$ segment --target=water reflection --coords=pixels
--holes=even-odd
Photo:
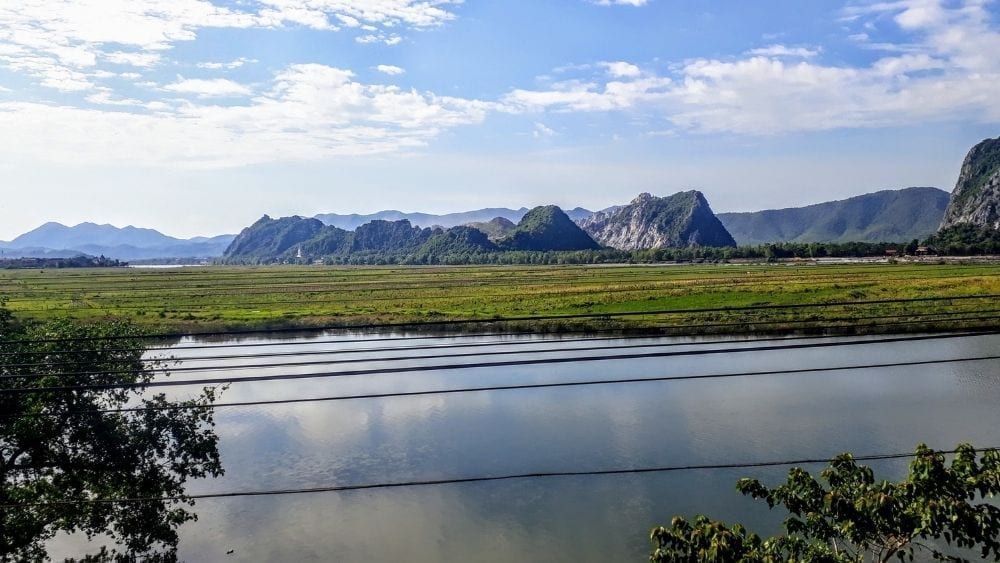
[[[217,481],[192,483],[190,492],[299,487],[541,471],[820,457],[847,450],[860,454],[909,451],[920,441],[944,449],[966,440],[981,446],[1000,444],[996,361],[723,379],[494,392],[220,409],[216,414],[226,475]],[[746,521],[765,532],[781,518],[735,492],[735,481],[746,474],[778,482],[786,468],[514,481],[344,493],[200,501],[196,507],[201,521],[181,528],[180,558],[190,561],[237,560],[584,561],[643,560],[648,552],[647,530],[677,514],[709,513],[717,518]],[[223,396],[224,402],[505,384],[834,366],[990,355],[1000,344],[1000,336],[603,362],[524,366],[234,384]],[[414,351],[340,353],[345,349],[370,348],[379,343],[330,344],[330,336],[282,341],[249,351],[335,351],[308,359],[356,357],[371,361],[345,369],[420,365],[431,360],[385,361]],[[441,338],[418,341],[430,345],[477,342],[497,344],[476,350],[521,350],[513,359],[538,356],[532,350],[552,347],[552,339],[515,348],[506,343],[527,338]],[[285,367],[236,373],[308,373],[341,367]],[[244,353],[244,349],[177,350],[182,357]],[[642,339],[627,342],[678,343],[677,351],[705,347],[692,340]],[[900,473],[906,462],[878,462],[887,477]],[[184,397],[192,389],[170,388],[171,395]],[[564,347],[594,346],[594,342],[565,342]],[[405,341],[386,340],[385,346],[413,345]],[[219,365],[225,359],[183,365]],[[173,378],[198,377],[206,374],[178,373]],[[260,358],[228,361],[260,364]],[[607,345],[627,343],[618,339],[600,341]],[[461,358],[455,363],[474,362],[483,358]],[[61,549],[72,550],[69,540],[62,540]]]

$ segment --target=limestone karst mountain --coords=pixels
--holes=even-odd
[[[984,140],[973,147],[964,160],[957,183],[941,224],[942,229],[962,224],[969,224],[994,229],[1000,229],[1000,138]]]
[[[596,240],[603,245],[622,250],[674,247],[705,246],[736,246],[735,241],[713,212],[703,194],[695,189],[665,197],[656,197],[644,192],[627,205],[600,211],[579,222],[582,228]]]

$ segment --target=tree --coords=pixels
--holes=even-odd
[[[785,533],[765,540],[740,525],[727,526],[700,515],[691,522],[676,516],[670,526],[652,529],[651,538],[655,549],[649,559],[654,563],[677,562],[791,562],[812,563],[881,562],[911,560],[920,552],[935,560],[964,561],[941,551],[942,544],[966,550],[977,549],[982,559],[1000,560],[1000,508],[982,500],[1000,492],[1000,451],[987,449],[978,454],[969,444],[960,445],[949,465],[943,453],[933,451],[923,445],[918,447],[906,478],[900,482],[876,481],[872,469],[858,464],[850,454],[839,455],[821,475],[825,485],[800,468],[792,468],[785,483],[770,489],[754,479],[740,479],[736,488],[745,495],[766,501],[771,508],[782,505],[790,514],[783,524]]]
[[[59,321],[31,325],[19,324],[0,301],[0,431],[0,561],[46,559],[45,542],[60,531],[85,533],[89,538],[105,534],[116,544],[85,560],[176,560],[177,527],[197,516],[185,508],[194,504],[183,495],[187,479],[222,475],[222,471],[211,409],[216,390],[205,388],[196,398],[172,403],[162,394],[146,394],[142,386],[155,376],[151,366],[142,360],[145,348],[136,328],[123,321],[112,320],[91,326]],[[181,409],[128,412],[94,412],[98,410],[119,409],[125,406],[186,407]],[[41,388],[139,384],[131,389],[103,389],[45,390]],[[79,503],[84,499],[138,498],[157,499],[164,497],[175,499],[123,503],[107,502]]]

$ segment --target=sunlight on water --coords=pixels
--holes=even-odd
[[[911,451],[919,441],[943,449],[967,440],[979,446],[1000,445],[996,362],[980,362],[721,379],[488,392],[218,409],[216,416],[226,476],[215,481],[191,483],[189,492],[290,488],[532,472],[825,457],[847,450],[861,454]],[[648,552],[647,530],[677,514],[707,513],[726,520],[741,520],[766,533],[782,516],[736,493],[735,480],[750,475],[776,482],[786,468],[523,480],[337,493],[198,501],[199,521],[182,527],[180,555],[183,560],[284,561],[602,561],[643,560]],[[1000,336],[576,363],[492,367],[235,384],[221,396],[224,402],[528,383],[790,369],[988,355],[1000,346]],[[528,338],[447,338],[347,343],[328,336],[282,340],[260,348],[177,349],[172,355],[185,358],[253,353],[310,352],[294,356],[186,361],[174,365],[179,368],[262,363],[361,360],[355,363],[176,373],[170,379],[320,372],[523,359],[751,347],[781,344],[649,339],[512,343]],[[638,344],[674,344],[663,348],[541,352],[547,349],[606,347]],[[492,344],[480,347],[345,352],[379,347],[440,346],[472,343]],[[74,554],[75,538],[54,541],[53,556]],[[879,462],[887,478],[898,474],[906,463]],[[517,354],[487,357],[454,355],[514,350]],[[175,397],[188,396],[192,388],[168,388]]]

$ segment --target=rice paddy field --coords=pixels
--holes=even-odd
[[[906,332],[1000,327],[1000,264],[883,264],[842,264],[587,266],[346,267],[304,266],[77,269],[51,270],[0,270],[0,295],[20,319],[70,318],[87,321],[123,316],[152,331],[175,332],[298,327],[305,328],[409,323],[442,332],[477,330],[539,331],[610,330],[670,334],[789,332]]]

